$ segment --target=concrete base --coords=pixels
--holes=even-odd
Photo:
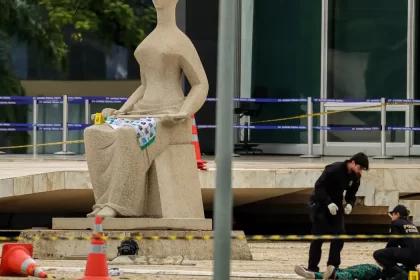
[[[106,242],[106,248],[107,258],[111,260],[117,257],[117,247],[122,243],[118,238],[141,236],[145,237],[158,236],[162,237],[175,236],[180,237],[180,239],[171,240],[167,239],[151,240],[143,240],[139,241],[139,256],[154,256],[162,258],[173,256],[182,256],[187,259],[192,260],[213,260],[213,239],[206,240],[200,239],[186,240],[183,238],[187,235],[196,236],[213,236],[214,231],[175,231],[153,230],[131,231],[119,231],[105,231],[105,235],[109,238],[113,238],[117,240],[108,239]],[[34,258],[47,259],[73,259],[77,257],[80,259],[86,259],[90,249],[90,241],[83,238],[91,237],[92,232],[87,230],[23,230],[20,235],[21,239],[20,243],[32,242],[34,246]],[[246,240],[232,239],[231,244],[231,256],[232,260],[252,260],[252,256]],[[231,236],[244,236],[244,231],[233,231]],[[54,236],[62,237],[57,240],[51,240]],[[40,240],[35,239],[40,236]]]
[[[73,152],[67,151],[62,151],[54,153],[54,155],[77,155]]]
[[[321,156],[320,155],[308,154],[304,154],[306,155],[301,155],[300,158],[321,158]]]
[[[382,155],[378,155],[380,156],[374,156],[373,159],[394,159],[394,157],[392,156]]]
[[[169,219],[170,218],[105,218],[103,221],[103,230],[138,230],[140,229],[145,230],[151,229],[168,230],[212,230],[212,219],[206,219],[182,218],[177,219],[173,218]],[[57,230],[82,230],[91,229],[94,225],[94,218],[53,218],[52,229]]]

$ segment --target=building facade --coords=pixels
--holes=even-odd
[[[417,29],[418,7],[415,0],[236,0],[238,9],[237,66],[234,70],[236,74],[236,97],[253,98],[256,88],[266,87],[270,99],[314,98],[360,100],[385,98],[404,99],[420,99],[416,85],[417,77]],[[68,74],[58,74],[52,71],[50,66],[38,61],[36,51],[25,45],[15,46],[14,55],[17,75],[23,79],[28,95],[128,96],[138,87],[139,68],[130,50],[115,46],[111,51],[105,51],[94,42],[70,44],[70,64]],[[209,97],[215,97],[216,86],[218,19],[218,0],[179,0],[177,20],[180,27],[190,37],[197,49],[207,73],[210,85]],[[380,154],[381,131],[343,131],[314,130],[314,153],[328,155],[349,155],[362,150],[371,156]],[[253,143],[259,143],[265,153],[280,154],[305,154],[307,150],[307,130],[250,130],[250,138]],[[381,113],[379,108],[357,110],[314,117],[314,125],[348,127],[381,126]],[[386,131],[387,154],[402,156],[420,155],[420,133],[413,131]],[[307,114],[307,104],[303,102],[291,103],[262,103],[260,114],[249,121],[264,121]],[[397,127],[420,127],[420,110],[416,105],[387,106],[387,125]],[[61,105],[41,105],[38,122],[50,123],[61,119]],[[370,104],[357,102],[342,104],[327,102],[315,102],[313,112],[360,107]],[[215,129],[200,129],[199,135],[202,152],[214,153]],[[208,102],[196,116],[198,124],[215,124],[215,103]],[[307,118],[301,118],[285,121],[262,122],[260,125],[307,126]],[[83,105],[72,105],[69,123],[84,123]],[[60,141],[60,132],[39,132],[38,142]],[[45,154],[59,151],[60,147],[51,146],[39,150]],[[70,131],[69,139],[82,139],[82,131]],[[83,154],[83,145],[72,145],[69,150]],[[243,131],[235,129],[238,142],[243,136]],[[103,105],[92,105],[92,112],[101,110]]]

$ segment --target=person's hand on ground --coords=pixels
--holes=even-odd
[[[345,214],[349,215],[350,214],[352,210],[352,206],[349,204],[347,204],[344,210],[345,212]]]
[[[338,208],[336,204],[334,203],[332,203],[328,205],[328,208],[331,214],[331,215],[335,215],[337,214]]]

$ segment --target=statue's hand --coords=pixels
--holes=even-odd
[[[181,123],[190,117],[188,113],[180,112],[180,113],[168,115],[163,116],[161,119],[163,125],[171,127],[175,126],[180,123]]]
[[[106,108],[102,110],[102,114],[104,118],[112,116],[117,116],[115,115],[124,114],[118,110],[110,108]]]

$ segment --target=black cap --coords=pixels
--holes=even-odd
[[[409,212],[410,213],[408,209],[403,205],[397,205],[393,210],[389,212],[389,214],[398,213],[401,215],[399,216],[405,217],[409,216]]]
[[[352,156],[349,160],[350,162],[353,161],[355,162],[355,164],[359,165],[366,170],[370,169],[369,168],[369,162],[368,158],[364,153],[360,152]]]

